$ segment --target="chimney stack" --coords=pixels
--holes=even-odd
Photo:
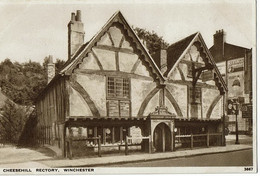
[[[55,64],[53,62],[53,56],[51,55],[49,55],[47,67],[47,83],[48,83],[54,78],[55,74]]]
[[[218,57],[223,57],[224,55],[224,51],[225,35],[223,28],[222,30],[215,31],[217,32],[214,34],[214,47],[217,52],[217,54],[218,52],[220,56]]]
[[[68,59],[71,59],[71,57],[84,43],[84,33],[85,35],[84,29],[84,25],[81,21],[81,11],[79,10],[78,9],[75,16],[75,13],[71,13],[71,20],[68,24]]]

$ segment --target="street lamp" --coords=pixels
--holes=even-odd
[[[238,97],[237,100],[235,102],[235,107],[232,107],[235,109],[236,123],[236,140],[235,144],[241,144],[239,143],[238,132],[238,118],[237,120],[238,116],[238,111],[239,113],[238,104],[239,106]],[[235,95],[237,96],[239,91],[240,91],[240,81],[237,79],[235,79],[232,85]]]

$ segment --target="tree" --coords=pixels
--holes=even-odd
[[[7,57],[4,61],[0,63],[0,86],[2,89],[3,93],[16,103],[22,105],[32,105],[39,94],[47,85],[47,69],[48,57],[45,57],[43,65],[37,62],[29,61],[30,62],[20,63],[16,62],[12,63]],[[62,68],[65,62],[61,59],[57,59],[55,64],[56,68],[56,72]]]
[[[163,38],[158,36],[154,31],[151,32],[141,28],[135,27],[134,30],[139,38],[145,41],[146,42],[146,46],[150,54],[154,54],[157,50],[162,49],[166,49],[169,45]]]
[[[7,99],[5,102],[5,104],[2,108],[0,115],[0,138],[6,143],[13,143],[17,144],[18,141],[21,134],[23,130],[23,128],[28,118],[29,114],[29,109],[18,105],[11,101],[12,100]]]

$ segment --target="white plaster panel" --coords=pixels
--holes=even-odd
[[[134,79],[132,77],[131,82],[131,98],[132,112],[132,116],[137,116],[137,115],[142,103],[148,94],[156,87],[156,83],[155,83],[151,81],[146,80]]]
[[[174,114],[177,115],[176,111],[172,104],[168,99],[169,98],[165,98],[165,105],[168,109],[169,112]]]
[[[174,80],[182,80],[181,77],[180,73],[177,68],[176,66],[175,68],[171,73],[169,76],[169,79]]]
[[[122,48],[124,48],[129,49],[133,51],[133,48],[131,47],[129,42],[125,40],[124,41],[122,44]]]
[[[206,118],[206,115],[208,110],[210,106],[214,100],[219,94],[219,91],[214,89],[203,88],[201,89],[202,97],[202,112],[203,118]]]
[[[209,80],[211,81],[206,81],[205,83],[210,85],[214,85],[216,88],[217,86],[215,86],[215,82],[214,80]]]
[[[187,76],[188,74],[188,65],[183,63],[179,63],[179,66],[183,73],[186,81],[192,81],[192,78],[191,78]]]
[[[166,88],[170,91],[172,95],[175,99],[181,110],[183,117],[187,117],[187,87],[186,85],[172,84],[167,84]]]
[[[138,55],[134,54],[130,54],[124,53],[119,52],[119,65],[120,71],[126,72],[130,72],[131,70],[138,58]]]
[[[218,102],[214,108],[210,117],[212,119],[221,119],[222,113],[222,107],[223,103],[222,102],[222,97]]]
[[[106,33],[101,37],[100,41],[97,42],[98,45],[105,45],[112,46],[112,43],[110,39],[108,34]]]
[[[76,79],[84,88],[90,96],[90,97],[95,104],[100,113],[101,116],[105,116],[107,115],[106,110],[106,90],[105,83],[106,81],[105,76],[97,75],[91,74],[93,75],[77,75]]]
[[[83,62],[80,64],[79,68],[82,69],[96,70],[100,70],[100,69],[92,53],[90,53],[89,52],[88,57],[83,58]]]
[[[122,34],[120,29],[114,26],[112,27],[111,28],[110,26],[109,31],[111,35],[112,41],[113,39],[114,45],[115,47],[119,47],[120,42],[123,36],[123,34]]]
[[[104,70],[116,70],[116,69],[115,52],[113,51],[104,50],[96,48],[92,48],[92,49],[96,54],[103,67]]]
[[[135,73],[136,74],[144,76],[150,77],[149,71],[147,69],[140,61],[139,65],[138,65],[136,70]]]
[[[145,117],[146,116],[155,111],[156,107],[159,106],[159,91],[158,91],[149,102],[146,107],[144,113]]]
[[[70,88],[70,116],[92,116],[91,110],[90,110],[88,105],[82,97],[77,91],[72,88]]]

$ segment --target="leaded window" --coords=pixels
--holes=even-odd
[[[118,78],[112,77],[108,77],[108,95],[107,93],[108,98],[129,98],[129,92],[130,94],[129,87],[129,79],[125,78]]]
[[[128,78],[110,77],[108,77],[107,80],[107,110],[108,116],[125,117],[129,117],[130,115],[130,110],[131,106],[130,99],[130,82]]]

